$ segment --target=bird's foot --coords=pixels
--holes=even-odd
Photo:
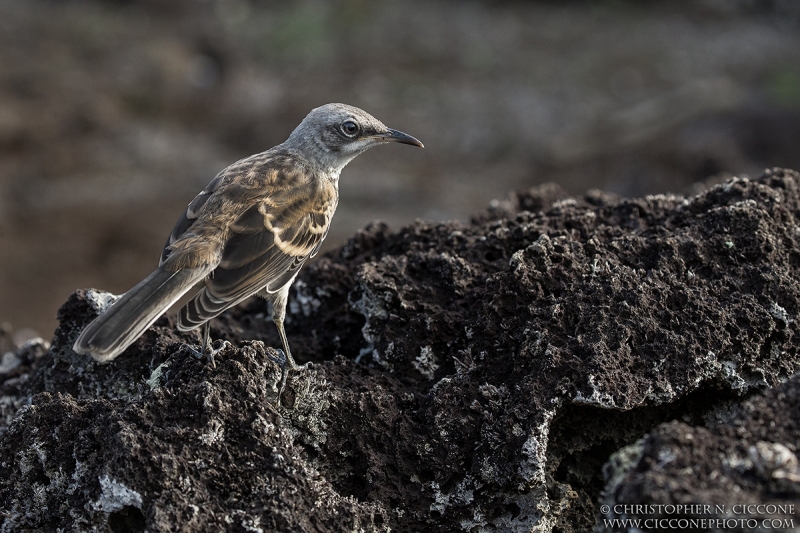
[[[191,346],[187,344],[186,344],[182,346],[182,350],[184,350],[194,357],[198,359],[203,359],[204,357],[202,351],[199,351],[195,349]]]
[[[220,353],[232,347],[231,343],[228,340],[216,341],[220,343],[218,348],[213,348],[213,346],[208,345],[206,352],[206,357],[209,362],[214,369],[215,367],[215,356]]]
[[[280,366],[281,370],[280,386],[273,385],[273,390],[277,392],[276,401],[276,407],[280,408],[281,397],[286,387],[288,379],[289,371],[303,371],[307,369],[311,366],[310,361],[302,365],[297,365],[291,357],[287,358],[285,352],[281,349],[277,350],[279,357],[268,356],[271,360]]]
[[[187,347],[191,354],[197,358],[208,362],[212,368],[216,368],[215,356],[231,347],[231,343],[226,340],[216,341],[221,345],[217,348],[213,348],[212,343],[210,343],[202,347],[200,352],[188,346]]]
[[[292,361],[291,361],[289,366],[289,370],[295,371],[297,372],[306,370],[312,366],[312,362],[307,362],[301,365],[298,365]]]

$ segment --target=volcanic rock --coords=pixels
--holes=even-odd
[[[755,180],[735,178],[691,197],[664,195],[630,199],[594,192],[572,199],[554,185],[513,194],[466,223],[419,222],[395,232],[375,223],[305,269],[292,290],[286,329],[298,360],[314,362],[308,371],[292,374],[280,406],[276,408],[278,338],[263,302],[254,300],[212,321],[212,337],[232,343],[221,352],[214,367],[193,357],[198,335],[176,331],[173,317],[163,317],[115,361],[102,365],[70,350],[79,331],[109,303],[108,293],[80,289],[62,306],[52,346],[36,341],[12,352],[0,370],[0,531],[471,531],[583,531],[604,527],[602,505],[653,502],[736,503],[725,496],[732,485],[743,487],[742,502],[785,502],[796,496],[798,425],[798,311],[800,307],[800,173],[774,168]]]

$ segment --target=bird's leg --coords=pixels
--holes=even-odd
[[[286,361],[288,364],[289,370],[297,371],[304,370],[307,368],[308,363],[301,365],[297,365],[292,356],[290,350],[284,328],[283,323],[283,319],[279,321],[275,322],[280,337],[282,342],[284,352],[286,357]]]
[[[187,344],[182,346],[187,350],[197,359],[204,359],[207,347],[209,343],[210,333],[209,326],[207,322],[202,325],[201,334],[202,339],[202,343],[200,347],[200,352],[191,347]]]
[[[272,319],[276,326],[283,346],[284,360],[275,362],[281,366],[281,379],[277,399],[278,404],[280,404],[280,398],[285,388],[288,378],[288,370],[299,371],[307,368],[308,363],[301,365],[297,365],[292,356],[284,328],[284,323],[288,293],[290,283],[272,297]]]
[[[215,355],[226,349],[231,344],[227,341],[223,341],[222,346],[216,349],[213,348],[210,337],[210,322],[208,321],[202,325],[201,335],[203,340],[200,353],[192,349],[192,353],[199,359],[204,359],[208,361],[214,369],[216,367],[215,360]]]
[[[206,354],[210,344],[210,325],[208,321],[202,325],[202,335],[203,341],[202,343],[201,354]]]
[[[280,385],[278,390],[277,401],[278,405],[280,405],[280,399],[285,389],[288,378],[288,370],[297,366],[294,361],[289,350],[283,326],[283,321],[275,321],[276,325],[284,347],[284,358],[281,365],[281,376]]]

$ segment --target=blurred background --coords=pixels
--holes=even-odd
[[[331,101],[363,107],[388,125],[422,139],[426,150],[394,145],[370,151],[350,164],[341,178],[341,202],[325,247],[331,249],[373,219],[383,219],[396,229],[415,219],[463,219],[509,191],[554,180],[575,195],[594,187],[626,195],[690,191],[694,182],[734,175],[756,175],[767,166],[800,167],[800,3],[796,0],[509,1],[417,0],[390,3],[367,0],[272,2],[250,0],[0,0],[0,326],[18,342],[36,334],[50,338],[58,308],[74,289],[94,287],[121,294],[155,268],[164,240],[186,204],[228,163],[282,142],[311,108]]]

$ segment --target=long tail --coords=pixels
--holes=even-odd
[[[97,360],[102,362],[114,359],[131,344],[171,306],[184,294],[209,273],[210,268],[183,269],[176,272],[165,271],[161,266],[126,293],[116,302],[87,326],[74,343],[73,350],[78,353],[91,355]]]

